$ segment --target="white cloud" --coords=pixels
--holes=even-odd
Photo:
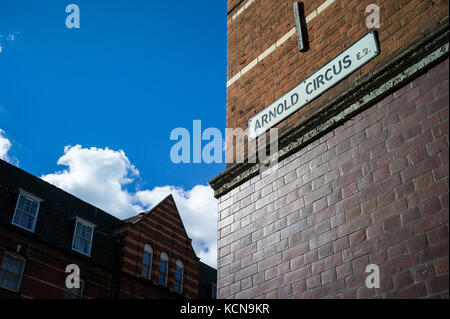
[[[8,153],[12,145],[10,141],[4,136],[5,132],[1,129],[0,130],[0,159],[1,159],[8,162],[12,161],[8,155]]]
[[[202,261],[216,268],[217,252],[217,202],[213,195],[213,190],[207,185],[198,185],[190,190],[184,190],[180,187],[170,186],[156,187],[151,190],[138,190],[134,193],[127,191],[125,187],[139,177],[139,172],[131,163],[122,150],[117,151],[106,148],[83,148],[80,144],[72,147],[68,146],[64,148],[64,154],[56,163],[68,167],[63,171],[42,176],[43,179],[121,219],[126,218],[153,207],[169,194],[173,195],[189,237],[192,238],[195,251]]]
[[[148,190],[140,191],[135,194],[135,198],[146,207],[152,207],[166,197],[167,195],[172,194],[174,198],[186,229],[189,236],[193,241],[193,245],[198,257],[204,262],[216,268],[217,256],[217,201],[214,197],[214,192],[210,186],[204,185],[197,185],[190,190],[186,191],[181,188],[171,186],[157,187],[152,190]]]
[[[139,173],[127,158],[123,151],[115,151],[108,148],[103,149],[93,147],[88,149],[78,145],[71,147],[67,146],[64,150],[64,155],[58,160],[57,164],[69,167],[63,171],[41,176],[44,180],[59,187],[76,196],[120,218],[125,218],[139,212],[140,208],[132,204],[132,199],[133,195],[128,193],[123,187],[132,181]]]

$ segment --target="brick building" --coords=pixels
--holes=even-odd
[[[199,276],[199,260],[192,247],[191,240],[187,235],[172,196],[169,196],[151,210],[123,221],[105,212],[18,168],[0,160],[0,298],[79,298],[94,299],[125,298],[166,299],[185,298],[189,299],[198,298]],[[67,276],[66,267],[71,264],[79,265],[81,284],[80,289],[68,289],[65,284]]]
[[[217,299],[217,270],[201,262],[200,261],[199,280],[199,299]]]
[[[263,172],[266,163],[246,161],[228,165],[226,170],[210,182],[219,201],[218,246],[218,298],[448,298],[449,277],[448,273],[449,237],[448,233],[449,187],[448,144],[449,81],[448,38],[448,2],[436,0],[337,1],[333,0],[304,1],[304,18],[297,29],[293,0],[228,0],[227,127],[253,130],[255,119],[271,105],[282,105],[287,93],[297,92],[304,84],[307,94],[333,75],[325,68],[343,53],[353,51],[365,37],[373,37],[376,47],[373,57],[281,120],[271,126],[278,128],[278,166]],[[378,265],[380,272],[380,287],[368,289],[365,284],[368,264]],[[380,27],[372,30],[366,26],[366,8],[373,3],[379,7]],[[227,134],[227,157],[232,158],[237,139]],[[300,51],[298,37],[306,32],[306,47]],[[360,57],[347,53],[351,59]],[[321,78],[315,76],[327,70]],[[254,135],[264,136],[264,130]]]
[[[147,212],[125,220],[125,224],[118,229],[117,233],[122,240],[122,246],[120,277],[120,298],[130,298],[139,297],[139,293],[148,290],[148,295],[157,298],[159,293],[154,291],[153,286],[165,287],[167,296],[172,291],[176,291],[191,299],[198,297],[199,268],[201,264],[192,247],[192,240],[188,237],[172,195],[169,195],[160,203]],[[145,278],[137,284],[135,278]],[[149,279],[154,285],[148,285]],[[141,257],[148,254],[148,258]]]

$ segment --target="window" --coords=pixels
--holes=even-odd
[[[34,232],[40,204],[40,202],[38,199],[34,198],[30,195],[20,192],[15,211],[12,222],[12,224],[27,230],[31,232]]]
[[[158,283],[163,286],[167,286],[168,269],[168,265],[169,259],[167,254],[163,252],[160,257],[160,265],[159,272]]]
[[[23,274],[25,263],[25,259],[21,257],[5,252],[0,269],[0,286],[9,290],[17,292],[19,291]]]
[[[151,268],[152,262],[153,250],[151,246],[147,244],[144,247],[143,261],[142,270],[142,276],[145,278],[150,279],[151,277]]]
[[[92,242],[95,225],[82,219],[77,217],[74,234],[73,238],[72,249],[76,251],[85,255],[90,256],[91,254]]]
[[[183,283],[183,277],[184,267],[183,263],[179,260],[177,260],[176,263],[175,279],[174,288],[175,292],[182,293]]]
[[[68,288],[66,287],[64,291],[64,299],[83,299],[83,296],[85,284],[83,280],[80,280],[80,287],[78,288]]]

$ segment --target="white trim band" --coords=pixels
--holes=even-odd
[[[256,1],[257,0],[248,0],[247,3],[240,8],[236,13],[234,13],[228,22],[232,22],[234,20],[249,7],[252,3]]]
[[[240,71],[227,81],[227,88],[235,82],[242,76],[249,71],[265,58],[269,55],[288,40],[292,36],[296,34],[296,27],[294,27],[282,37],[262,53],[258,57],[252,61]],[[306,23],[310,22],[313,19],[317,16],[329,6],[337,0],[327,0],[322,4],[310,14],[306,18]],[[232,20],[234,19],[247,8],[247,7],[256,0],[249,0],[238,12],[233,15]]]

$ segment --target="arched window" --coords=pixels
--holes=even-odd
[[[163,286],[167,286],[168,270],[169,258],[167,254],[163,252],[162,251],[160,258],[160,263],[159,272],[158,283]]]
[[[146,244],[144,247],[143,259],[142,272],[142,276],[145,278],[150,279],[151,277],[151,268],[152,263],[153,251],[152,247],[150,245]]]
[[[175,292],[182,293],[183,283],[184,266],[182,262],[179,260],[177,260],[176,263],[175,279],[174,288]]]

